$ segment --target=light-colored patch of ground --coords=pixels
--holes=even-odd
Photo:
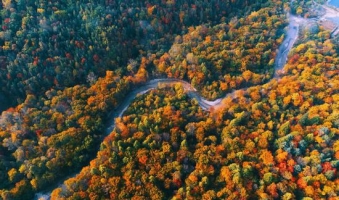
[[[307,29],[306,30],[310,29],[319,23],[318,20],[319,19],[311,18],[305,18],[298,16],[292,15],[289,17],[289,21],[293,23],[298,24],[303,30]],[[333,29],[328,29],[331,30]]]
[[[319,21],[319,23],[324,29],[332,31],[333,30],[337,27],[336,24],[329,20],[322,20],[324,21]]]
[[[321,17],[326,18],[335,18],[339,17],[339,9],[331,6],[327,4],[323,5],[322,4],[322,8],[325,10],[325,14]]]
[[[331,6],[327,3],[322,5],[317,3],[313,2],[315,4],[314,7],[314,13],[319,17],[313,18],[315,21],[316,22],[325,29],[331,31],[331,35],[334,36],[338,34],[339,32],[339,8],[338,8]]]

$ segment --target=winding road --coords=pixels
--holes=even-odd
[[[197,100],[202,109],[208,110],[212,107],[216,106],[221,105],[223,99],[229,96],[233,96],[235,92],[242,90],[246,90],[246,88],[235,90],[227,94],[223,97],[212,101],[207,100],[200,96],[200,95],[195,88],[191,86],[191,84],[185,81],[177,79],[169,79],[156,79],[148,81],[146,84],[136,89],[127,95],[123,103],[110,113],[109,120],[111,123],[107,125],[107,127],[105,131],[107,135],[112,132],[115,126],[115,118],[122,116],[131,103],[138,95],[146,93],[151,90],[157,88],[159,84],[167,86],[172,85],[179,83],[182,84],[189,97]],[[289,25],[288,25],[285,38],[278,50],[275,65],[275,75],[273,79],[280,79],[279,73],[283,68],[287,60],[288,55],[293,45],[297,39],[299,31],[299,25],[298,20],[296,20],[297,17],[291,15],[287,18],[289,18]],[[51,192],[55,189],[45,192],[38,193],[35,195],[35,199],[44,200],[50,199]],[[62,183],[66,180],[72,177],[74,177],[79,173],[77,173],[63,179]],[[63,184],[58,184],[57,187],[65,188],[65,185]]]
[[[177,84],[181,84],[187,93],[190,98],[195,98],[198,102],[201,107],[205,110],[209,110],[211,106],[215,106],[221,103],[222,98],[217,99],[213,101],[209,101],[200,96],[195,88],[191,86],[191,84],[185,81],[179,79],[169,78],[165,78],[163,79],[155,79],[148,82],[144,85],[138,88],[133,91],[126,97],[125,98],[124,102],[119,106],[112,112],[111,113],[108,121],[113,123],[108,125],[105,132],[108,134],[112,132],[115,126],[114,120],[118,117],[122,117],[122,116],[134,99],[139,95],[146,93],[151,90],[156,88],[160,85],[165,86],[169,86]]]

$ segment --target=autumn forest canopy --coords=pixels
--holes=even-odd
[[[2,0],[0,12],[0,110],[3,110],[0,117],[0,200],[22,200],[48,196],[52,199],[287,199],[337,199],[339,192],[339,77],[339,39],[321,24],[299,24],[298,38],[289,52],[286,64],[276,77],[277,57],[280,48],[287,36],[289,17],[293,15],[303,21],[317,16],[316,9],[325,1],[231,0],[192,1],[174,0],[158,0],[140,1],[134,0],[62,1]],[[172,84],[162,85],[138,95],[134,94],[137,88],[146,87],[148,81],[161,78],[175,80]],[[214,100],[222,97],[221,102],[207,110],[200,106],[201,101]],[[186,81],[195,91],[186,87],[182,81]],[[108,127],[115,127],[107,133]]]

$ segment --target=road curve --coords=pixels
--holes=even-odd
[[[193,86],[189,83],[185,81],[178,79],[168,78],[163,79],[157,79],[151,80],[146,83],[142,86],[134,90],[128,94],[122,104],[109,114],[109,120],[107,120],[111,123],[107,125],[105,132],[107,135],[112,132],[115,126],[115,119],[118,117],[122,117],[124,113],[127,109],[131,103],[138,95],[146,93],[153,89],[158,88],[159,84],[167,86],[173,85],[178,83],[182,84],[189,97],[197,100],[202,109],[208,110],[212,107],[220,105],[223,99],[229,96],[233,96],[237,92],[241,90],[246,90],[246,88],[235,90],[225,95],[225,97],[220,98],[213,101],[210,101],[202,97]],[[287,60],[288,55],[293,45],[297,39],[299,31],[299,25],[296,19],[296,17],[291,15],[289,18],[289,25],[288,25],[285,38],[278,50],[276,59],[275,64],[275,75],[272,79],[279,79],[279,73],[283,68]],[[46,192],[37,193],[35,196],[35,200],[46,200],[50,199],[50,195],[54,189]],[[63,179],[62,183],[66,180],[72,177],[74,177],[79,173],[77,173]],[[64,184],[59,184],[56,187],[66,188]]]
[[[118,117],[122,117],[122,116],[134,99],[139,95],[146,93],[150,90],[157,88],[159,85],[164,86],[169,86],[177,84],[181,84],[186,92],[187,92],[188,96],[197,100],[202,109],[207,110],[209,110],[211,106],[215,106],[219,104],[220,103],[222,99],[220,98],[213,101],[209,101],[200,96],[195,88],[189,83],[185,81],[179,79],[169,78],[166,78],[162,79],[155,79],[148,82],[142,86],[130,92],[121,105],[118,106],[115,110],[110,113],[109,120],[107,120],[111,123],[107,126],[105,133],[107,134],[111,133],[115,126],[114,120]]]
[[[136,89],[129,94],[124,101],[115,111],[111,113],[109,118],[111,123],[106,129],[106,134],[109,134],[114,129],[115,125],[114,119],[122,116],[136,96],[140,94],[143,94],[152,89],[157,88],[159,84],[166,85],[173,85],[178,83],[182,84],[184,88],[188,93],[189,97],[196,99],[203,110],[208,110],[212,107],[220,105],[223,99],[229,96],[233,96],[234,93],[240,90],[245,90],[246,88],[235,90],[229,93],[224,97],[217,99],[213,101],[210,101],[202,97],[193,86],[189,83],[185,81],[178,79],[168,78],[163,79],[157,79],[151,80],[144,85]],[[287,60],[288,55],[296,40],[298,36],[299,30],[299,25],[297,21],[295,16],[289,15],[289,24],[286,33],[286,37],[280,46],[277,55],[275,63],[275,74],[274,78],[279,80],[279,73],[283,68]]]

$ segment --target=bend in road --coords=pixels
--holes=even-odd
[[[107,135],[112,132],[115,126],[115,118],[121,117],[127,109],[131,103],[138,95],[143,94],[153,89],[157,88],[159,84],[167,85],[171,85],[181,83],[186,91],[188,91],[189,98],[195,98],[203,110],[208,110],[212,107],[217,106],[221,104],[223,99],[230,96],[233,96],[235,92],[242,90],[247,90],[245,88],[228,93],[225,97],[210,101],[202,97],[197,91],[191,84],[185,81],[177,79],[165,78],[167,79],[156,79],[148,81],[146,84],[134,90],[127,95],[123,103],[117,107],[114,111],[110,113],[109,120],[111,122],[107,127],[105,131]],[[280,79],[279,71],[282,70],[287,60],[288,55],[293,45],[297,39],[299,31],[299,25],[298,21],[295,16],[290,15],[288,28],[286,32],[286,37],[280,46],[277,55],[275,63],[275,74],[274,79]],[[35,195],[35,199],[44,200],[50,199],[50,196],[53,190],[43,193],[38,193]],[[56,187],[66,188],[64,184],[59,184]],[[66,180],[72,177],[74,177],[79,173],[76,173],[65,179]],[[64,180],[61,181],[64,182]]]

